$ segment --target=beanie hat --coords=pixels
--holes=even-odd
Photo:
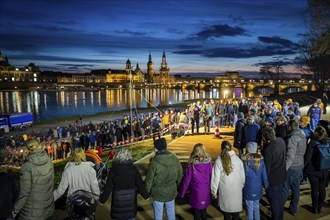
[[[241,112],[239,112],[237,117],[239,118],[237,119],[241,119],[244,118],[244,114]]]
[[[246,145],[247,152],[252,153],[257,153],[258,147],[257,143],[255,142],[248,142]]]
[[[268,123],[274,124],[274,121],[272,117],[267,117],[265,120],[265,122],[270,122]]]
[[[300,120],[304,125],[308,125],[310,120],[308,116],[307,115],[303,115],[300,119]]]
[[[160,151],[162,150],[166,150],[167,146],[167,143],[165,138],[162,138],[155,140],[154,143],[155,148]]]

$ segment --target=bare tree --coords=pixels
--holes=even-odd
[[[329,80],[330,76],[330,9],[330,0],[308,0],[308,5],[306,11],[306,23],[308,28],[308,32],[303,36],[303,40],[301,44],[300,53],[302,61],[303,62],[297,66],[305,73],[311,75],[312,78],[318,90],[325,90],[327,80]]]
[[[279,60],[275,61],[266,63],[261,66],[259,71],[261,75],[265,76],[270,79],[273,80],[274,86],[274,93],[278,95],[279,93],[279,81],[284,78],[284,73],[283,62]]]

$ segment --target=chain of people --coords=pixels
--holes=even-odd
[[[181,198],[190,190],[189,204],[193,207],[195,219],[207,219],[207,211],[211,198],[216,199],[225,219],[238,219],[244,203],[248,219],[260,219],[259,201],[263,196],[263,187],[270,205],[270,214],[272,219],[283,219],[284,205],[291,191],[291,200],[288,210],[290,214],[296,215],[300,192],[300,184],[310,183],[313,213],[317,214],[321,213],[326,195],[326,188],[329,183],[329,169],[321,169],[317,164],[316,145],[323,144],[330,146],[329,132],[330,122],[322,119],[322,113],[326,115],[327,101],[317,98],[309,108],[306,115],[302,115],[299,103],[289,98],[281,103],[276,100],[239,98],[235,99],[206,100],[193,102],[184,109],[168,109],[164,111],[137,113],[133,116],[126,115],[122,118],[95,123],[84,124],[82,117],[65,127],[56,127],[43,134],[20,134],[15,137],[1,139],[1,159],[7,164],[18,162],[21,167],[20,190],[16,201],[12,195],[7,196],[7,207],[2,207],[0,218],[13,217],[17,216],[21,219],[50,219],[54,208],[54,202],[66,193],[67,213],[71,219],[94,219],[96,204],[104,204],[112,193],[110,215],[112,219],[135,219],[137,212],[137,192],[141,194],[144,199],[151,200],[154,212],[154,219],[162,219],[164,205],[168,219],[175,219],[175,199],[178,194]],[[202,144],[195,145],[188,161],[188,166],[184,173],[176,154],[167,150],[166,134],[171,134],[173,139],[185,135],[208,135],[213,127],[217,133],[219,128],[230,128],[234,129],[234,142],[222,141],[220,155],[213,163]],[[123,145],[133,142],[140,141],[153,137],[156,154],[150,162],[145,181],[132,161],[131,151]],[[111,169],[106,167],[101,186],[95,156],[89,155],[91,150],[96,150],[97,154],[102,154],[102,149],[120,146],[120,150],[114,155]],[[68,157],[72,157],[73,162],[68,162],[65,166],[59,186],[54,190],[54,166],[52,162]],[[9,194],[14,189],[7,189],[5,194]],[[85,159],[94,156],[93,160]]]

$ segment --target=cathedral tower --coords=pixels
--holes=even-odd
[[[149,60],[147,66],[147,81],[149,82],[153,82],[154,72],[154,66],[152,62],[151,54],[149,51]]]
[[[166,57],[165,50],[163,50],[162,61],[161,66],[159,70],[160,74],[160,76],[163,80],[167,80],[169,77],[169,68],[167,66]]]

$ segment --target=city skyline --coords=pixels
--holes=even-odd
[[[0,49],[4,55],[8,56],[11,65],[18,66],[25,66],[32,62],[39,66],[41,71],[50,70],[75,73],[86,72],[95,69],[123,69],[128,58],[134,68],[137,62],[142,70],[146,72],[149,53],[151,53],[156,72],[159,72],[162,54],[165,49],[170,74],[190,74],[199,73],[200,76],[221,73],[227,71],[239,71],[241,75],[259,72],[260,65],[278,59],[284,62],[284,70],[289,73],[297,72],[294,64],[298,59],[298,51],[297,46],[306,30],[303,13],[306,6],[306,1],[296,0],[290,1],[278,0],[246,1],[242,0],[224,1],[209,0],[153,1],[149,0],[131,1],[127,0],[117,1],[103,1],[68,0],[46,1],[36,0],[32,1],[15,0],[11,1],[1,1],[0,40]]]

